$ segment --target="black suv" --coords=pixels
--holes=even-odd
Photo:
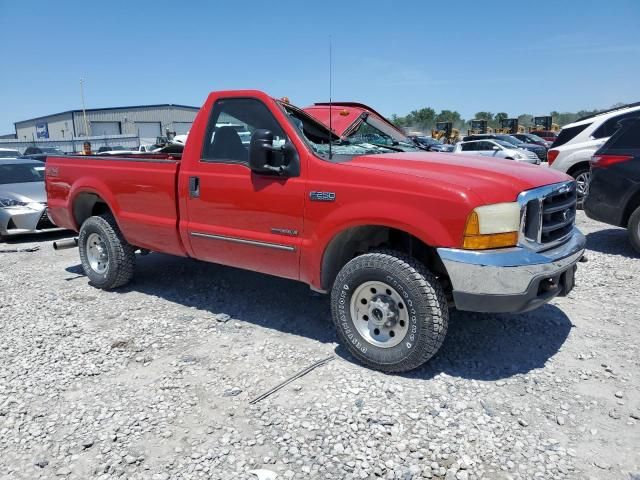
[[[620,127],[613,135],[594,155],[591,160],[591,176],[587,194],[584,203],[584,210],[588,217],[609,224],[627,228],[631,243],[635,250],[640,254],[640,116],[622,121]]]
[[[536,144],[528,143],[523,142],[511,135],[505,134],[475,134],[463,137],[463,141],[475,140],[492,139],[501,140],[513,144],[515,147],[529,150],[535,153],[541,161],[547,161],[547,148]]]

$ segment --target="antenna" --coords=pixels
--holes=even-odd
[[[332,43],[331,36],[329,36],[329,131],[330,129],[329,136],[329,159],[332,160],[332,136],[333,132],[332,127]]]

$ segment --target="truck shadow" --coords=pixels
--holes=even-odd
[[[534,369],[543,368],[548,360],[556,354],[565,342],[573,325],[567,316],[556,306],[547,304],[534,311],[521,314],[481,314],[451,310],[448,333],[441,348],[434,358],[420,368],[403,375],[408,378],[429,379],[441,373],[454,377],[481,380],[497,380],[507,378],[520,374],[525,374]]]
[[[632,247],[629,240],[627,230],[619,228],[608,228],[592,232],[586,234],[586,248],[590,250],[607,254],[623,256],[629,258],[640,258],[640,255]]]
[[[153,254],[138,258],[136,275],[132,283],[114,293],[121,294],[134,291],[156,296],[172,302],[213,314],[224,313],[232,317],[261,327],[308,338],[324,343],[338,342],[331,319],[328,296],[314,294],[302,283],[219,265],[160,254]],[[547,305],[535,311],[519,315],[488,315],[452,311],[447,337],[438,354],[423,367],[404,375],[408,378],[428,379],[442,373],[455,377],[486,380],[506,378],[542,367],[562,346],[572,326],[567,316],[555,306]],[[342,346],[338,346],[335,354],[354,364],[354,368],[362,368]],[[81,266],[77,265],[67,269],[70,273],[82,274]]]

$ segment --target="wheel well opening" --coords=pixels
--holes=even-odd
[[[449,283],[446,274],[446,270],[435,249],[414,236],[401,230],[383,226],[370,225],[351,228],[342,232],[332,239],[324,253],[321,268],[321,282],[323,290],[330,290],[339,272],[345,264],[357,256],[379,249],[391,249],[411,256],[422,263],[441,280],[446,291]]]
[[[573,176],[575,172],[585,169],[589,169],[590,165],[588,161],[584,161],[576,164],[571,167],[566,173],[572,176]]]
[[[74,202],[73,211],[75,221],[78,228],[83,224],[85,220],[92,216],[100,215],[112,212],[107,204],[99,195],[92,193],[81,193]]]
[[[640,191],[637,191],[626,205],[621,222],[621,226],[626,228],[630,218],[633,213],[640,205]]]

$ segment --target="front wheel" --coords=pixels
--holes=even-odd
[[[627,227],[628,231],[629,239],[632,245],[636,252],[640,254],[640,206],[631,214]]]
[[[372,368],[387,372],[402,372],[416,368],[431,358],[442,345],[448,327],[448,306],[444,292],[435,276],[416,260],[401,253],[385,251],[358,256],[346,264],[339,273],[332,289],[331,300],[332,316],[342,343],[360,362]]]
[[[83,223],[79,233],[78,242],[81,262],[85,274],[93,285],[106,290],[116,288],[129,282],[133,276],[135,265],[135,249],[124,238],[113,216],[107,214],[103,215],[90,217]]]

